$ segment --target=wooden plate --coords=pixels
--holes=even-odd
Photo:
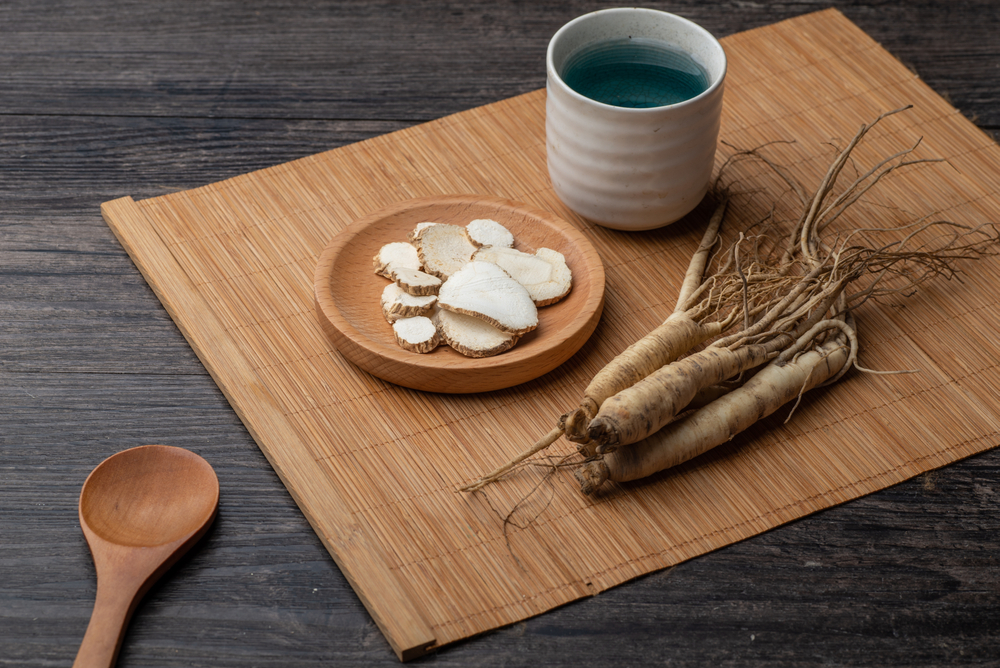
[[[506,200],[473,196],[456,195],[414,199],[394,204],[352,223],[331,241],[319,258],[314,284],[317,313],[326,334],[340,353],[363,370],[390,382],[418,390],[448,393],[473,393],[506,388],[537,378],[566,361],[586,342],[599,321],[604,302],[604,268],[595,248],[577,229],[551,213]],[[522,338],[513,349],[493,357],[480,359],[468,358],[443,345],[427,355],[401,350],[381,312],[380,296],[388,281],[374,273],[373,258],[385,243],[405,241],[418,222],[429,221],[464,225],[477,218],[490,218],[504,224],[514,235],[516,249],[532,252],[541,246],[562,252],[573,275],[572,292],[559,303],[539,309],[539,327]]]

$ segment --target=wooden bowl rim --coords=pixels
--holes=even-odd
[[[596,328],[604,305],[605,275],[603,265],[594,245],[574,226],[552,213],[516,201],[478,195],[444,195],[409,199],[391,204],[354,221],[332,239],[319,256],[314,276],[314,293],[318,317],[327,336],[336,349],[355,365],[381,379],[418,390],[451,393],[482,392],[506,388],[537,378],[552,370],[579,350]],[[584,267],[574,267],[574,292],[586,289],[581,307],[555,334],[566,335],[545,337],[546,332],[538,331],[543,343],[528,350],[515,346],[511,351],[489,358],[468,358],[456,353],[445,360],[434,354],[417,354],[373,340],[357,329],[336,304],[329,278],[340,254],[371,226],[415,209],[458,204],[485,206],[524,216],[549,227],[567,240],[585,260]],[[582,269],[588,276],[585,286],[577,286],[576,277]],[[429,372],[426,382],[422,379]]]

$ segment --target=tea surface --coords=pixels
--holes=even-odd
[[[561,76],[569,87],[584,96],[609,105],[632,108],[647,108],[675,104],[695,97],[709,88],[709,75],[690,55],[657,40],[642,38],[626,38],[600,42],[584,47],[570,55],[565,62]]]

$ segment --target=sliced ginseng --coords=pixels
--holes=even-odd
[[[422,229],[416,234],[414,242],[417,247],[419,259],[425,272],[439,277],[444,281],[469,262],[477,247],[468,240],[463,227],[446,224],[433,224]]]
[[[513,234],[505,227],[496,221],[489,219],[476,219],[467,224],[465,231],[468,238],[472,244],[478,247],[489,246],[507,248],[512,247],[514,242]]]
[[[438,309],[437,318],[444,341],[458,352],[468,357],[479,358],[489,357],[505,352],[514,346],[519,337],[499,330],[483,320],[465,314]]]
[[[432,226],[438,224],[431,221],[425,221],[417,224],[414,229],[408,234],[407,238],[411,243],[416,241],[417,236],[424,228]]]
[[[403,318],[393,322],[393,331],[398,345],[407,350],[418,353],[429,353],[439,345],[441,338],[438,328],[430,318],[422,316]]]
[[[421,264],[416,247],[407,242],[394,242],[382,246],[379,251],[373,258],[373,264],[375,273],[395,281],[394,269],[405,268],[420,270]]]
[[[537,309],[526,288],[512,278],[497,265],[489,262],[474,261],[467,264],[446,281],[439,293],[438,305],[445,310],[466,314],[480,319],[509,334],[520,335],[535,329],[538,324]]]
[[[390,265],[392,272],[392,277],[396,284],[403,290],[409,294],[417,296],[433,295],[437,294],[442,285],[442,280],[436,276],[431,275],[418,270]]]
[[[390,324],[400,319],[421,316],[429,316],[432,312],[437,299],[436,295],[418,296],[409,294],[396,284],[392,283],[386,286],[381,297],[381,304],[384,316]]]
[[[533,255],[510,248],[485,247],[478,250],[473,257],[474,260],[494,263],[500,267],[519,283],[525,287],[537,307],[556,303],[571,292],[572,275],[562,254],[548,248],[540,248]]]

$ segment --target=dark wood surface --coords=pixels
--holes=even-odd
[[[12,0],[0,4],[0,666],[70,666],[85,629],[95,594],[95,572],[76,517],[79,490],[88,472],[107,456],[131,446],[157,442],[189,448],[210,460],[221,481],[220,517],[206,539],[153,589],[132,620],[119,666],[392,666],[397,659],[244,428],[104,222],[98,204],[128,194],[140,199],[202,185],[543,87],[546,40],[564,21],[604,5],[596,2],[320,2]],[[535,618],[443,649],[416,663],[454,666],[588,665],[753,666],[1000,665],[1000,454],[995,450]],[[704,2],[685,0],[648,4],[692,18],[720,36],[835,5],[989,133],[1000,130],[1000,3],[993,1]]]

